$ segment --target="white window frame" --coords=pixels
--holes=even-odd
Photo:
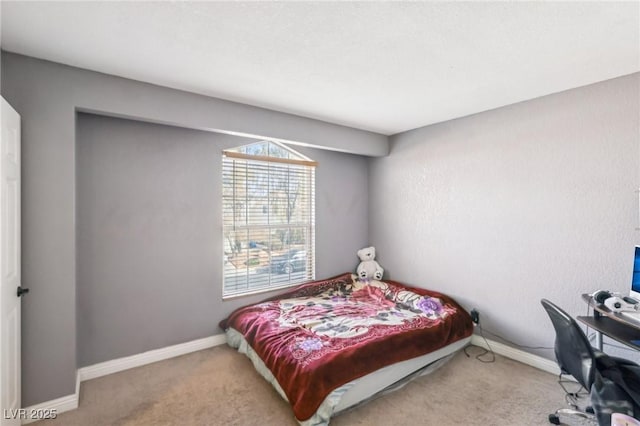
[[[223,298],[225,299],[291,287],[315,279],[315,172],[316,162],[276,141],[260,141],[253,144],[223,151],[222,167],[223,247]],[[282,187],[286,187],[286,214],[275,214],[283,208]],[[253,242],[251,235],[258,235],[262,237],[259,245]],[[262,155],[255,155],[255,150],[250,147],[260,145]],[[261,193],[262,197],[249,197],[250,192]],[[274,182],[279,184],[279,192],[273,189]],[[295,186],[295,199],[290,197]],[[263,205],[261,213],[259,205],[261,201]]]

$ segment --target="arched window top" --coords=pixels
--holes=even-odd
[[[223,151],[224,155],[228,157],[288,163],[310,166],[315,166],[318,164],[306,156],[281,143],[268,140],[263,140],[257,142],[234,148],[227,149]]]

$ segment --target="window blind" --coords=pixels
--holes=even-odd
[[[223,185],[223,212],[224,258],[223,297],[229,297],[285,287],[315,279],[315,167],[313,162],[261,156],[254,156],[230,152],[223,155],[222,177]]]

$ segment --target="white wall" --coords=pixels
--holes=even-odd
[[[640,73],[400,134],[392,137],[390,156],[370,161],[370,240],[377,247],[378,259],[391,278],[450,293],[468,308],[477,307],[486,328],[514,341],[531,346],[553,346],[554,332],[539,302],[542,297],[552,300],[574,315],[584,315],[587,307],[580,300],[580,294],[604,288],[628,293],[631,279],[633,247],[639,240],[638,212],[640,108],[639,103]],[[533,351],[552,359],[551,350]]]

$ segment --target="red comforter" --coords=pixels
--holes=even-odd
[[[333,278],[307,283],[261,303],[239,308],[219,324],[223,329],[232,328],[240,332],[270,370],[286,394],[297,419],[306,420],[312,416],[329,393],[340,386],[383,367],[428,353],[471,335],[473,330],[471,318],[451,297],[429,290],[411,287],[394,281],[373,281],[365,283],[354,281],[352,274],[347,273]]]

